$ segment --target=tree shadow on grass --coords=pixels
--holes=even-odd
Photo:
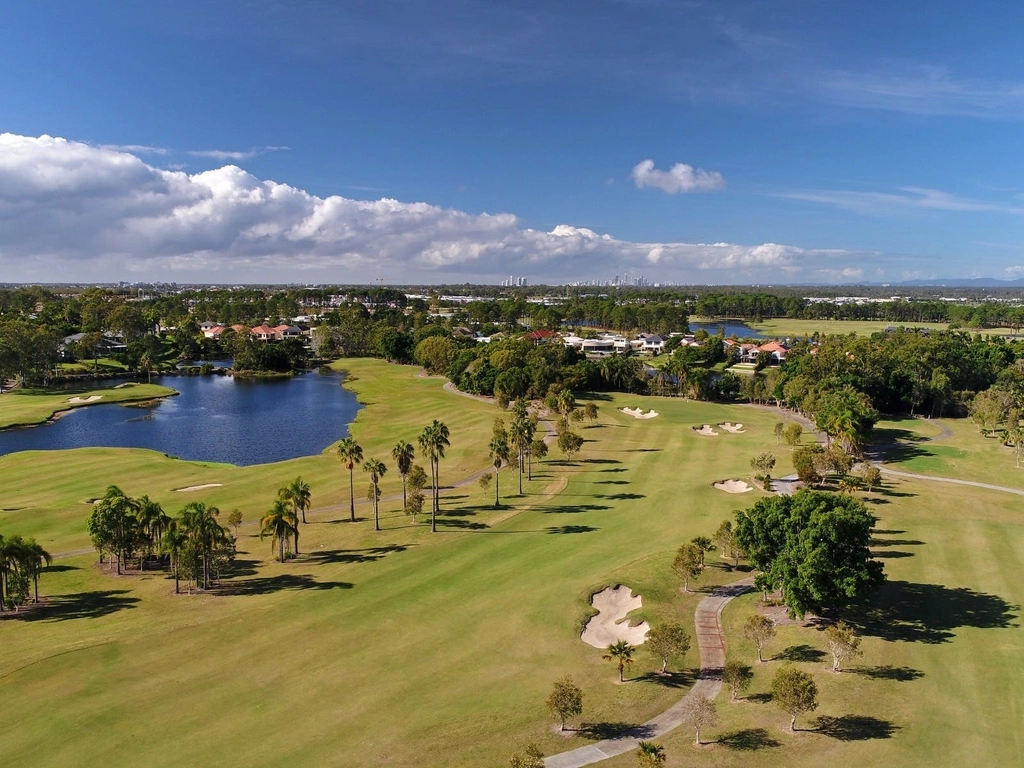
[[[647,739],[652,737],[654,733],[654,728],[646,725],[639,725],[622,722],[613,722],[607,721],[595,723],[583,723],[577,730],[577,734],[584,738],[596,741],[623,738]]]
[[[646,494],[630,493],[617,493],[613,494],[595,494],[594,498],[604,499],[617,501],[626,500],[638,500],[646,498]]]
[[[840,741],[858,741],[890,738],[900,728],[890,721],[869,716],[848,714],[839,717],[821,716],[815,720],[815,730],[821,734]]]
[[[620,473],[629,471],[627,468],[620,467],[618,468],[613,468],[600,470],[600,472],[605,473]]]
[[[542,510],[545,514],[572,513],[579,513],[591,511],[599,511],[611,509],[610,505],[590,504],[580,504],[578,505],[561,505],[546,507]]]
[[[461,519],[455,519],[444,517],[439,517],[437,521],[439,528],[467,530],[481,530],[490,528],[487,524],[479,522],[474,522]]]
[[[876,547],[905,546],[917,546],[924,545],[926,542],[915,539],[886,539],[872,538],[869,543],[869,546]]]
[[[1014,627],[1018,607],[1000,597],[966,588],[948,588],[942,585],[913,583],[904,581],[891,581],[884,583],[877,593],[861,604],[850,606],[843,611],[844,619],[861,633],[891,641],[941,643],[950,641],[958,627],[989,629]]]
[[[317,590],[350,589],[355,586],[350,582],[332,581],[318,581],[307,575],[301,574],[281,574],[275,576],[249,579],[233,582],[226,582],[212,590],[215,594],[230,596],[245,596],[269,594],[276,592],[288,590]]]
[[[913,557],[915,553],[902,551],[883,551],[879,552],[872,552],[872,557],[886,559],[895,559]]]
[[[79,570],[80,568],[76,566],[66,565],[61,564],[59,565],[50,565],[43,569],[42,573],[56,573]]]
[[[607,464],[616,465],[623,463],[621,461],[616,459],[598,458],[589,458],[582,460],[582,463],[593,464],[599,464],[603,465]]]
[[[765,728],[749,728],[723,735],[716,742],[735,751],[755,751],[767,748],[773,748],[781,746],[781,742],[773,738]]]
[[[695,673],[689,670],[683,671],[670,671],[664,674],[654,671],[638,676],[634,680],[653,683],[666,688],[677,689],[690,687],[696,681],[697,677]]]
[[[880,665],[871,667],[860,667],[852,668],[846,671],[851,673],[860,675],[872,679],[889,680],[901,682],[907,682],[919,679],[925,675],[923,671],[907,666]]]
[[[629,485],[629,481],[623,480],[603,480],[601,481],[596,481],[595,484],[604,485]]]
[[[766,704],[772,702],[772,694],[767,692],[763,693],[750,694],[745,697],[745,700],[756,703]]]
[[[34,605],[17,613],[6,613],[0,614],[4,619],[30,621],[61,621],[100,618],[117,612],[121,610],[134,608],[140,599],[136,597],[127,597],[128,590],[101,590],[49,597],[45,602]]]
[[[826,653],[807,644],[791,645],[774,656],[774,660],[779,660],[792,662],[805,663],[818,662],[825,658]]]
[[[592,532],[600,529],[591,526],[583,525],[565,525],[563,526],[550,526],[544,531],[548,534],[556,535],[557,534],[574,534]]]
[[[405,551],[408,547],[404,545],[388,545],[390,546],[372,547],[356,549],[317,550],[303,555],[302,559],[320,564],[340,564],[374,562],[392,553]]]

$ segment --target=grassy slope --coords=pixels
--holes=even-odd
[[[24,426],[40,424],[51,418],[57,413],[79,407],[109,403],[121,403],[150,400],[176,394],[174,390],[163,386],[147,384],[133,384],[122,388],[108,388],[93,390],[86,388],[62,391],[58,393],[44,389],[15,389],[0,395],[0,429],[15,426]],[[103,399],[89,403],[68,403],[69,399],[76,397],[85,399],[98,394]]]
[[[618,397],[602,405],[600,425],[587,429],[583,464],[544,463],[515,517],[481,506],[484,494],[475,486],[449,493],[441,533],[434,535],[393,512],[397,504],[385,503],[384,532],[338,523],[345,510],[324,511],[302,530],[303,559],[282,566],[267,560],[269,545],[242,529],[243,581],[236,596],[173,597],[161,575],[116,578],[98,574],[88,555],[61,562],[68,570],[45,576],[44,593],[85,592],[34,621],[0,623],[6,651],[0,663],[6,701],[20,716],[0,724],[9,765],[93,764],[125,757],[157,766],[181,762],[176,748],[187,733],[190,753],[212,763],[437,766],[498,766],[519,745],[535,739],[549,753],[583,742],[549,735],[542,702],[553,677],[571,672],[586,691],[587,720],[639,722],[679,697],[681,690],[650,681],[617,687],[612,667],[576,637],[589,593],[622,580],[644,596],[642,615],[656,621],[675,616],[690,624],[697,596],[681,596],[665,572],[678,542],[711,530],[736,507],[749,505],[761,492],[732,497],[709,487],[717,479],[749,476],[749,457],[772,443],[773,415],[750,408]],[[672,765],[777,764],[800,756],[818,764],[834,759],[860,765],[945,765],[947,755],[972,753],[1007,764],[1022,753],[1018,734],[996,731],[1021,711],[1024,693],[1011,665],[1022,649],[1020,630],[971,627],[992,614],[992,602],[957,600],[953,636],[940,643],[868,641],[864,664],[904,664],[925,673],[920,680],[901,683],[819,671],[824,714],[866,713],[897,726],[893,739],[841,741],[807,733],[792,739],[777,730],[782,717],[769,706],[751,703],[723,708],[722,732],[761,727],[786,746],[752,752],[718,747],[691,753],[683,732],[668,737]],[[899,484],[878,508],[891,538],[926,543],[891,546],[914,556],[885,559],[896,581],[972,588],[1020,604],[1023,588],[1005,575],[1019,570],[1023,542],[1013,500],[931,486]],[[377,456],[406,430],[439,416],[454,427],[450,479],[481,467],[494,409],[440,391],[440,381],[413,378],[410,370],[356,360],[354,386],[372,405],[361,413],[353,431]],[[72,485],[89,450],[35,458],[73,499],[126,475],[141,486],[158,481],[168,487],[227,478],[228,486],[196,494],[230,508],[238,498],[266,499],[298,468],[313,481],[315,498],[337,503],[348,494],[334,460],[318,457],[252,470],[199,466],[123,451],[117,465],[91,464],[98,477]],[[79,503],[72,514],[49,501],[33,513],[72,540],[87,508]],[[746,435],[698,436],[688,426],[729,420],[750,424]],[[961,723],[998,706],[1005,711],[961,745]],[[611,409],[640,403],[663,413],[657,420],[637,421]],[[948,595],[937,594],[920,626],[940,626]],[[819,644],[814,630],[793,627],[781,644]],[[753,603],[747,598],[726,612],[731,628]],[[715,567],[704,583],[730,581],[737,575]],[[634,674],[644,674],[655,662],[642,653]],[[287,722],[287,737],[269,736]],[[606,765],[632,765],[625,756]],[[730,649],[750,655],[738,641]],[[11,506],[4,487],[0,505]]]
[[[1001,444],[1000,439],[983,437],[973,422],[968,419],[906,419],[881,421],[876,428],[877,439],[891,444],[884,455],[893,468],[914,473],[943,476],[1016,488],[1024,490],[1024,468],[1016,468],[1014,450]],[[943,436],[943,429],[952,432],[951,436]]]

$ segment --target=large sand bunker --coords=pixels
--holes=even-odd
[[[70,404],[85,404],[94,402],[102,399],[103,395],[93,395],[86,398],[76,396],[68,399],[67,402]]]
[[[621,409],[625,414],[631,415],[638,419],[649,419],[657,417],[659,415],[657,411],[651,410],[645,414],[641,408],[632,408],[626,407]]]
[[[624,585],[620,585],[615,588],[607,588],[593,595],[592,606],[600,612],[589,620],[581,636],[584,642],[594,647],[604,649],[621,639],[635,646],[644,643],[651,626],[646,622],[631,627],[626,619],[627,614],[642,607],[642,600],[639,595],[633,596],[630,588]]]
[[[736,494],[745,493],[753,490],[753,487],[741,480],[731,479],[712,484],[717,489],[729,493]]]
[[[708,436],[717,436],[719,433],[713,430],[710,425],[704,424],[700,428],[696,427],[691,428],[698,434]]]
[[[718,425],[721,429],[731,433],[744,433],[746,430],[743,429],[743,424],[739,423],[734,424],[730,422],[726,422]]]

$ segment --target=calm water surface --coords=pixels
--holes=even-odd
[[[726,339],[735,336],[741,338],[767,338],[760,333],[742,322],[734,320],[724,320],[720,322],[689,322],[689,329],[691,333],[697,330],[702,329],[712,335],[716,335],[720,328],[724,327]]]
[[[177,390],[180,394],[145,408],[101,404],[73,409],[55,422],[30,428],[0,431],[0,455],[26,450],[66,449],[95,446],[147,448],[184,459],[249,465],[280,461],[319,453],[333,442],[348,435],[348,427],[361,407],[353,393],[341,387],[341,374],[310,372],[283,379],[258,380],[236,379],[230,376],[154,377],[152,381]]]

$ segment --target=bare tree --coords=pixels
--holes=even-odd
[[[762,652],[764,646],[776,636],[776,630],[774,622],[770,619],[760,614],[754,614],[747,619],[743,627],[743,636],[755,644],[757,651],[759,663],[764,663]]]
[[[696,737],[694,745],[701,745],[700,733],[703,728],[712,727],[717,723],[717,711],[715,702],[699,692],[691,692],[684,701],[682,717],[684,723],[694,728]]]

